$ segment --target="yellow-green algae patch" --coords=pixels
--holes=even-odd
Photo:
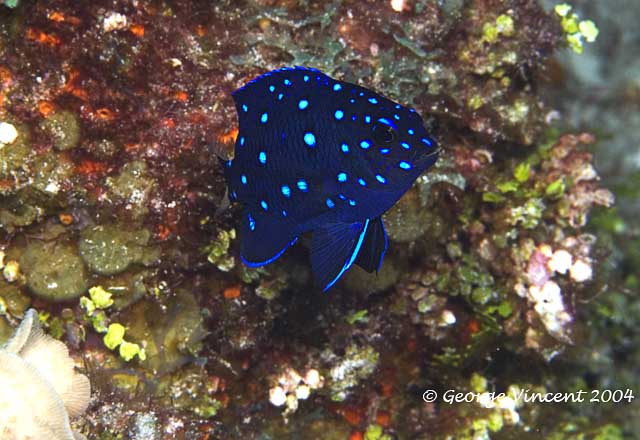
[[[132,264],[136,263],[148,266],[157,262],[160,255],[159,249],[148,245],[151,235],[149,231],[145,229],[131,230],[121,224],[110,224],[108,225],[100,225],[85,229],[82,233],[79,243],[79,249],[81,257],[92,271],[104,275],[113,275],[123,272]]]

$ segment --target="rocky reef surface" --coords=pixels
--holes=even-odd
[[[45,332],[65,343],[91,384],[92,398],[86,413],[72,421],[73,429],[91,439],[448,439],[623,439],[640,435],[638,394],[640,229],[637,220],[639,164],[623,159],[639,155],[623,125],[636,114],[618,115],[614,102],[638,110],[638,81],[621,74],[614,92],[588,95],[584,86],[596,82],[579,60],[591,60],[619,40],[637,51],[637,43],[620,38],[599,7],[524,0],[269,0],[3,1],[0,13],[0,343],[8,339],[29,308],[36,308]],[[232,154],[237,122],[230,93],[258,74],[287,65],[314,66],[337,78],[360,83],[416,108],[429,122],[444,151],[441,159],[385,216],[391,246],[379,275],[353,269],[326,295],[313,285],[305,245],[298,245],[269,267],[248,270],[237,258],[237,207],[225,205],[225,184],[218,158]],[[575,393],[584,390],[585,402],[543,403],[517,398],[524,393]],[[476,398],[444,400],[449,389]],[[608,108],[604,126],[594,116],[601,107]],[[428,389],[439,394],[433,402],[424,401]],[[599,163],[607,174],[601,181]]]

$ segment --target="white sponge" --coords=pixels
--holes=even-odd
[[[0,429],[0,438],[10,440],[77,440],[85,437],[72,431],[69,422],[69,418],[81,415],[87,408],[90,397],[90,385],[87,377],[76,372],[67,348],[63,343],[45,334],[40,327],[37,312],[30,308],[13,336],[0,350]]]

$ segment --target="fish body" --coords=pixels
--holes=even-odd
[[[234,159],[227,162],[225,169],[231,199],[241,202],[245,206],[240,231],[242,261],[252,268],[273,262],[304,233],[312,231],[311,262],[315,277],[324,290],[328,290],[355,263],[370,272],[379,270],[388,244],[381,217],[412,185],[415,179],[438,159],[438,150],[433,139],[428,135],[421,117],[414,111],[363,87],[334,79],[315,69],[296,67],[267,72],[233,93],[239,120]]]

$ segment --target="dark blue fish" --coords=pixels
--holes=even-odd
[[[231,198],[244,203],[241,233],[241,259],[250,267],[266,265],[277,259],[305,232],[312,231],[311,262],[316,279],[326,291],[355,263],[370,272],[379,270],[388,244],[381,216],[409,189],[416,178],[437,161],[438,149],[426,130],[422,119],[416,112],[363,87],[334,79],[315,69],[296,67],[269,72],[251,81],[233,94],[239,118],[239,131],[235,147],[235,158],[227,163],[226,172]]]

